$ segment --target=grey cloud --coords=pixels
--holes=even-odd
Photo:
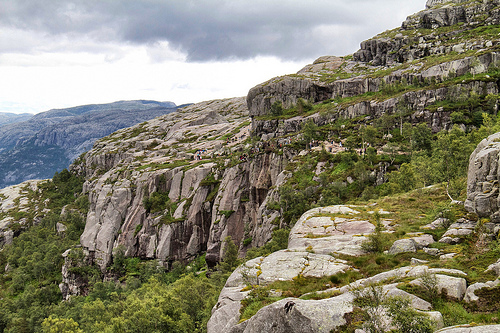
[[[261,55],[274,56],[284,59],[295,60],[330,54],[341,55],[355,50],[361,40],[379,32],[373,30],[382,25],[384,29],[398,26],[404,17],[397,17],[392,13],[407,7],[410,13],[424,7],[425,0],[315,0],[311,1],[283,0],[78,0],[0,0],[0,26],[47,33],[55,36],[72,34],[89,36],[98,41],[113,41],[137,44],[148,44],[160,41],[168,41],[170,46],[185,52],[189,61],[204,61],[228,59],[246,59]],[[342,43],[327,39],[314,33],[316,27],[324,25],[334,25],[341,35],[348,32],[353,34],[350,39],[342,38]]]

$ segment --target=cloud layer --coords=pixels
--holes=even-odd
[[[106,50],[110,44],[144,45],[154,49],[152,58],[159,61],[183,54],[189,62],[203,62],[217,60],[251,59],[257,56],[272,56],[288,60],[308,59],[327,54],[343,55],[355,50],[361,40],[371,37],[381,27],[390,28],[398,26],[406,15],[424,8],[425,0],[317,0],[309,1],[287,0],[84,0],[0,0],[0,28],[4,33],[0,35],[0,53],[30,53],[49,52],[59,48],[70,48],[80,52],[98,52],[113,53],[117,50]]]

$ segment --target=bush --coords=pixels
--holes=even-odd
[[[361,244],[361,248],[366,252],[378,253],[382,253],[384,250],[386,240],[386,236],[382,232],[383,226],[380,219],[380,214],[378,212],[374,213],[375,223],[375,231],[367,237],[369,238]]]

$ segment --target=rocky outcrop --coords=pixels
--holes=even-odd
[[[498,202],[499,198],[499,177],[498,170],[500,146],[500,133],[496,133],[481,141],[470,157],[469,162],[468,178],[467,183],[467,199],[465,203],[465,207],[468,211],[476,213],[479,217],[491,217],[493,222],[500,222],[500,215],[499,211],[500,207]]]
[[[465,279],[452,277],[444,274],[467,275],[459,270],[431,268],[424,265],[412,267],[403,267],[358,280],[344,286],[331,288],[317,292],[318,295],[326,294],[335,296],[320,300],[308,300],[285,298],[262,308],[251,318],[238,324],[240,317],[241,301],[248,297],[251,289],[268,285],[276,281],[291,281],[298,278],[330,276],[354,270],[345,261],[334,257],[338,254],[359,255],[363,253],[359,242],[352,239],[356,238],[367,239],[361,235],[368,235],[374,231],[374,225],[358,217],[360,213],[355,207],[338,205],[311,209],[302,215],[290,232],[288,249],[275,252],[265,257],[259,257],[248,261],[239,267],[232,273],[220,295],[218,302],[213,308],[211,318],[208,324],[208,332],[212,333],[269,331],[271,326],[273,332],[329,332],[347,323],[346,319],[354,308],[352,301],[356,296],[353,290],[361,291],[370,286],[382,286],[381,291],[382,298],[398,296],[409,299],[412,307],[422,311],[428,311],[432,308],[431,304],[418,297],[397,288],[398,283],[383,285],[387,281],[393,281],[399,279],[411,279],[418,284],[421,276],[437,275],[437,289],[447,292],[449,296],[462,298],[466,288]],[[443,326],[441,313],[434,313],[438,328]],[[383,219],[382,223],[387,226],[391,221]],[[358,207],[365,209],[369,207]]]
[[[389,249],[388,253],[393,255],[401,253],[416,252],[417,250],[417,245],[414,239],[402,239],[394,242],[390,249]]]
[[[364,254],[361,244],[368,239],[364,237],[370,234],[375,230],[375,226],[370,221],[362,219],[356,216],[361,212],[347,206],[330,206],[328,207],[314,208],[304,213],[291,230],[289,238],[288,249],[298,251],[304,251],[308,250],[317,253],[328,254],[333,253],[354,256],[358,256]],[[345,217],[345,215],[350,215],[353,217]]]
[[[280,155],[243,143],[249,135],[249,117],[242,98],[203,102],[172,114],[119,132],[98,142],[93,149],[72,166],[72,170],[85,176],[84,192],[89,194],[90,207],[84,232],[81,237],[81,244],[90,257],[104,270],[113,261],[113,251],[119,248],[124,249],[125,255],[149,259],[156,259],[167,268],[174,261],[186,261],[205,251],[207,263],[212,266],[219,262],[224,250],[220,245],[226,237],[230,236],[244,254],[246,246],[262,246],[270,239],[276,218],[279,220],[279,212],[267,209],[268,200],[279,200],[273,187],[283,182],[286,177],[281,173],[292,156],[286,151]]]
[[[30,222],[39,221],[44,212],[45,207],[45,203],[34,201],[34,198],[29,196],[29,192],[34,193],[38,192],[39,184],[44,181],[31,180],[20,184],[7,187],[0,190],[0,249],[5,245],[12,243],[14,237],[19,235],[21,231],[29,226]],[[34,216],[33,221],[28,221],[27,217],[18,218],[19,213]]]
[[[431,55],[448,54],[452,52],[464,52],[468,50],[483,50],[493,43],[479,39],[477,40],[469,39],[463,42],[457,37],[461,32],[481,26],[496,24],[500,21],[500,13],[497,0],[490,0],[479,3],[473,3],[461,4],[466,1],[428,1],[427,9],[408,17],[402,24],[401,28],[380,35],[361,43],[361,49],[352,55],[355,60],[379,66],[392,65],[422,58]],[[458,26],[459,23],[463,25],[455,30],[439,32],[435,30],[428,34],[418,29],[436,29],[441,27]]]
[[[353,296],[347,293],[339,296],[317,301],[308,301],[304,300],[287,298],[274,303],[262,309],[252,318],[236,326],[228,332],[235,333],[267,332],[288,333],[300,333],[311,332],[326,333],[347,323],[343,316],[353,311],[352,301]],[[293,302],[293,305],[288,312],[285,308],[288,302]]]
[[[477,291],[484,288],[491,288],[499,285],[500,284],[500,280],[496,279],[498,280],[492,281],[488,281],[484,283],[480,283],[480,282],[470,285],[467,289],[464,297],[464,301],[467,303],[476,302],[480,300],[480,298],[474,293]]]
[[[250,89],[247,99],[250,116],[256,117],[253,122],[253,131],[258,134],[267,133],[273,133],[277,136],[300,131],[302,122],[310,118],[297,117],[286,119],[263,120],[257,117],[268,115],[272,104],[277,101],[282,102],[285,107],[290,107],[297,104],[297,100],[301,98],[315,103],[331,99],[351,97],[368,93],[378,92],[384,84],[393,84],[403,82],[441,82],[453,76],[459,76],[472,71],[478,74],[486,72],[491,68],[500,64],[500,55],[494,52],[484,54],[441,63],[424,70],[414,67],[404,70],[398,70],[382,78],[371,78],[367,76],[358,76],[354,78],[336,80],[330,83],[321,81],[317,78],[292,76],[276,78]],[[451,85],[436,89],[429,87],[403,93],[399,96],[380,100],[368,100],[346,105],[331,105],[331,112],[325,114],[310,116],[319,126],[342,118],[352,118],[367,115],[375,119],[385,114],[394,114],[401,103],[413,111],[411,121],[415,123],[426,122],[435,133],[442,129],[447,129],[451,126],[450,115],[451,111],[442,110],[430,111],[428,108],[441,101],[465,98],[473,92],[479,95],[499,94],[499,89],[496,82],[481,81],[475,81],[468,83]]]
[[[467,288],[467,281],[463,278],[454,277],[440,274],[435,274],[435,286],[434,286],[439,293],[444,294],[449,298],[460,301],[464,298]],[[417,279],[412,281],[411,284],[422,286],[425,283],[421,277]]]

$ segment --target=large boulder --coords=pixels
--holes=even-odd
[[[436,274],[436,284],[435,286],[439,293],[444,293],[448,297],[459,301],[463,299],[467,289],[467,281],[463,278],[453,277],[448,275]],[[418,279],[411,281],[410,284],[418,285],[423,286],[424,284],[423,278],[418,278]]]
[[[244,322],[234,327],[230,332],[235,333],[269,332],[278,333],[292,333],[329,332],[342,325],[346,324],[345,315],[353,311],[352,301],[354,297],[351,293],[346,293],[338,296],[322,300],[304,300],[293,298],[287,298],[274,303],[259,310],[256,315]]]
[[[401,239],[395,241],[389,250],[389,254],[393,254],[393,255],[401,253],[416,252],[417,250],[417,244],[415,240],[413,239]]]
[[[475,283],[471,285],[467,288],[466,293],[464,297],[464,301],[467,303],[478,301],[479,301],[479,297],[475,294],[476,291],[481,289],[484,288],[491,288],[496,286],[500,284],[500,280],[496,279],[498,280],[492,281],[488,281],[484,283]]]
[[[469,212],[473,212],[482,217],[491,217],[495,221],[500,221],[499,204],[499,178],[498,174],[500,145],[500,132],[492,135],[480,142],[477,147],[471,155],[469,161],[469,165],[467,187],[467,199],[465,203],[465,207]]]

